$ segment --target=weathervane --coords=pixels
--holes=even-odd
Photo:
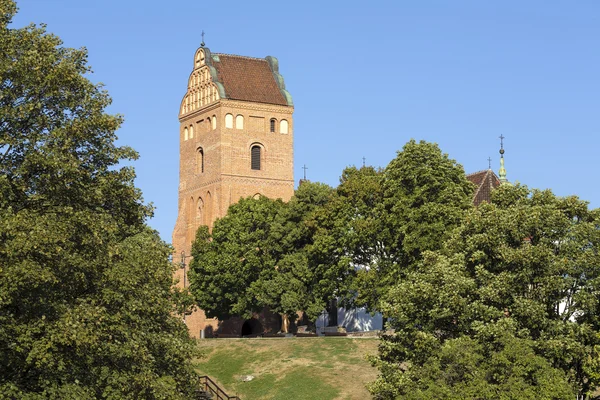
[[[205,45],[204,39],[205,33],[202,29],[201,37],[202,35],[201,47],[204,47]]]

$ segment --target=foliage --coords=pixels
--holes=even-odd
[[[369,167],[360,168],[350,167],[344,170],[339,185],[334,192],[325,186],[307,182],[300,185],[293,199],[286,204],[265,199],[254,201],[247,199],[231,207],[228,215],[216,223],[211,238],[206,230],[199,232],[193,252],[190,280],[199,305],[209,316],[223,318],[260,311],[264,307],[293,316],[298,311],[305,311],[310,318],[316,318],[332,298],[340,298],[346,306],[365,305],[372,311],[380,310],[379,302],[394,283],[420,259],[420,252],[438,248],[443,239],[471,206],[472,185],[467,181],[462,167],[442,153],[435,144],[410,141],[384,171]]]
[[[107,93],[87,79],[87,51],[61,47],[61,39],[34,25],[19,29],[7,27],[17,8],[12,0],[0,0],[0,220],[0,397],[86,399],[191,398],[197,395],[195,376],[190,363],[193,346],[181,321],[174,317],[174,299],[181,297],[171,291],[172,269],[169,259],[170,248],[145,226],[144,221],[151,213],[151,208],[143,204],[139,190],[133,185],[134,173],[131,168],[118,168],[119,162],[138,157],[131,148],[115,146],[115,131],[121,123],[121,117],[105,114],[104,109],[111,103]]]
[[[581,394],[589,394],[598,384],[598,289],[600,274],[600,247],[599,210],[588,210],[586,203],[574,197],[558,198],[548,191],[529,191],[526,187],[505,185],[495,191],[493,204],[483,204],[469,213],[461,226],[455,230],[440,251],[426,253],[423,261],[391,290],[385,301],[384,310],[392,318],[395,334],[384,336],[378,363],[382,374],[372,390],[380,398],[414,398],[402,393],[402,388],[423,383],[416,372],[429,367],[431,357],[437,358],[456,341],[464,341],[474,347],[473,354],[481,354],[492,360],[512,348],[518,360],[533,352],[558,371],[547,371],[552,376],[558,374],[568,381]],[[534,381],[523,381],[521,374],[508,363],[502,373],[510,380],[521,382],[523,393],[536,389]],[[479,350],[479,346],[495,343],[510,327],[512,336],[504,338],[505,348],[491,353]],[[536,394],[544,398],[572,398],[575,393],[558,396],[558,387],[548,386],[548,392],[556,391],[558,397]],[[479,371],[485,371],[488,366],[482,365]],[[398,365],[403,365],[407,368],[402,372]]]
[[[441,151],[436,144],[410,140],[382,172],[369,166],[358,169],[352,167],[345,169],[333,200],[318,214],[317,224],[319,228],[315,236],[315,246],[321,263],[343,274],[350,270],[355,270],[357,280],[346,285],[354,289],[348,293],[350,300],[355,296],[355,304],[365,306],[372,311],[381,311],[380,302],[390,288],[409,271],[414,269],[424,251],[438,249],[451,230],[458,225],[465,214],[472,206],[472,185],[466,178],[463,168]]]
[[[432,338],[434,345],[421,347],[428,340],[418,339],[415,342],[422,354],[416,362],[392,369],[390,364],[385,364],[385,368],[391,368],[387,373],[388,380],[379,380],[370,386],[371,391],[376,393],[375,398],[425,399],[490,399],[572,399],[574,395],[572,386],[568,383],[564,371],[553,367],[549,361],[535,353],[535,341],[515,336],[514,322],[505,318],[481,330],[474,337],[462,336],[439,343]]]
[[[352,306],[355,300],[356,287],[354,282],[357,268],[376,268],[382,260],[388,259],[387,249],[381,239],[382,223],[382,171],[371,167],[348,167],[343,171],[339,184],[329,202],[315,211],[310,219],[309,224],[314,227],[314,244],[310,249],[310,259],[315,268],[322,269],[330,287],[329,292],[334,294],[348,306]]]
[[[325,301],[333,295],[322,288],[326,280],[310,265],[306,249],[312,242],[311,228],[305,223],[305,219],[317,207],[328,201],[331,189],[325,185],[306,182],[301,185],[289,203],[262,197],[258,199],[246,198],[231,206],[226,216],[216,222],[210,236],[206,227],[200,227],[192,247],[193,260],[190,267],[190,286],[200,307],[211,317],[225,318],[235,315],[250,315],[267,307],[273,311],[295,317],[297,311],[304,311],[315,316],[323,309]]]
[[[304,311],[310,319],[315,319],[325,307],[326,302],[335,295],[337,286],[331,283],[338,281],[339,274],[313,262],[310,250],[313,246],[315,226],[310,224],[310,216],[329,202],[332,192],[329,186],[319,183],[303,182],[298,188],[290,201],[282,208],[274,225],[271,238],[278,260],[275,269],[277,273],[273,275],[271,279],[256,284],[255,291],[256,295],[263,294],[266,298],[265,304],[272,310],[283,313],[295,319],[297,311]]]
[[[283,205],[282,201],[261,197],[257,199],[242,199],[230,207],[226,216],[216,221],[210,235],[206,226],[202,226],[198,229],[195,241],[192,246],[192,260],[189,273],[190,289],[194,294],[199,305],[209,317],[227,318],[233,315],[245,315],[262,310],[263,306],[261,299],[254,296],[252,284],[263,278],[270,279],[273,274],[276,263],[272,250],[268,245],[272,225]]]

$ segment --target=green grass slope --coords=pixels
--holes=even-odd
[[[319,337],[314,338],[207,339],[197,342],[204,356],[196,365],[199,372],[208,375],[220,385],[229,395],[237,394],[243,400],[283,399],[287,400],[318,399],[322,400],[345,399],[369,399],[370,395],[364,386],[376,378],[377,372],[366,359],[366,355],[377,353],[378,338]],[[249,374],[255,378],[246,382],[241,379]]]

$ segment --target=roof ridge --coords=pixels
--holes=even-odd
[[[486,172],[486,173],[492,169],[485,169],[487,170],[482,170],[475,172],[467,174],[466,176],[470,176]]]
[[[255,60],[265,61],[266,63],[266,59],[265,58],[253,57],[238,55],[234,54],[218,53],[211,53],[214,55],[220,56],[224,56],[235,57],[244,59]]]

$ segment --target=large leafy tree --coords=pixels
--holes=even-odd
[[[183,297],[171,291],[172,267],[169,261],[170,248],[145,226],[145,220],[151,213],[151,208],[143,204],[139,190],[133,184],[134,170],[117,164],[138,157],[132,149],[115,145],[115,132],[122,118],[104,113],[111,100],[107,93],[87,79],[86,51],[62,47],[60,39],[33,25],[19,29],[8,27],[17,7],[12,0],[0,0],[0,355],[0,398],[98,398],[121,399],[158,398],[191,398],[197,394],[191,360],[194,348],[181,321],[174,316],[176,299]]]
[[[280,211],[273,227],[271,241],[278,261],[275,267],[276,273],[270,279],[257,282],[254,286],[255,295],[263,295],[266,305],[273,310],[291,317],[295,318],[298,311],[302,311],[312,320],[316,319],[325,307],[326,303],[334,296],[339,287],[330,283],[338,280],[338,275],[332,276],[331,270],[322,268],[313,261],[310,250],[313,246],[315,226],[310,221],[312,215],[330,201],[332,190],[329,186],[321,183],[303,182],[298,188],[292,198]]]
[[[377,269],[391,258],[383,234],[383,192],[382,185],[383,171],[369,166],[359,168],[349,167],[342,172],[339,184],[328,203],[318,209],[311,215],[309,224],[314,227],[314,241],[309,253],[313,266],[323,271],[325,280],[323,284],[329,285],[329,293],[333,293],[346,305],[352,307],[357,303],[356,294],[358,290],[355,279],[358,270]],[[366,302],[373,307],[375,302]]]
[[[345,169],[333,200],[316,216],[318,228],[315,238],[320,263],[328,264],[341,274],[349,270],[356,270],[356,278],[348,295],[355,296],[354,304],[366,306],[370,311],[381,311],[380,301],[390,289],[409,271],[415,268],[424,251],[439,249],[444,240],[472,206],[473,185],[466,179],[462,166],[442,152],[436,144],[410,140],[383,171],[368,167],[357,169],[353,167]]]
[[[503,186],[495,191],[493,204],[483,204],[469,213],[461,226],[456,229],[440,251],[427,253],[417,269],[408,273],[405,279],[391,290],[386,299],[384,309],[393,319],[391,323],[396,330],[394,334],[384,336],[377,362],[381,371],[380,379],[371,387],[378,398],[410,398],[415,390],[432,393],[433,386],[446,372],[442,370],[432,371],[428,366],[457,343],[469,343],[474,353],[487,359],[476,372],[482,374],[494,359],[506,358],[504,367],[494,374],[486,374],[481,387],[493,388],[506,397],[510,397],[510,386],[501,386],[507,382],[514,381],[538,398],[572,398],[575,394],[588,395],[600,383],[598,369],[600,255],[600,211],[588,209],[587,204],[575,197],[558,198],[548,191],[531,191],[521,186]],[[528,353],[540,358],[539,369],[532,369],[528,379],[516,366],[526,358]],[[535,374],[552,366],[547,373],[556,377],[557,386],[543,386]],[[476,382],[471,377],[465,377],[446,384],[455,389]],[[505,357],[508,350],[514,353],[514,359]]]
[[[410,140],[385,169],[383,180],[383,203],[385,211],[383,215],[387,243],[391,248],[388,252],[393,255],[395,263],[405,268],[415,265],[424,251],[438,249],[453,228],[460,224],[467,210],[472,208],[473,185],[467,180],[463,167],[441,151],[437,144]]]
[[[271,244],[271,231],[275,220],[284,203],[280,200],[272,200],[263,196],[257,199],[246,198],[231,206],[226,216],[216,221],[210,235],[207,226],[201,226],[198,230],[192,248],[192,259],[189,276],[191,290],[194,294],[200,308],[206,312],[207,316],[223,319],[238,315],[250,316],[254,312],[260,312],[265,305],[260,295],[256,296],[252,286],[263,279],[271,279],[275,271],[277,257]]]
[[[334,295],[328,291],[327,279],[319,273],[324,272],[312,267],[308,250],[312,243],[312,227],[307,222],[309,215],[328,201],[331,191],[327,185],[305,182],[298,189],[295,195],[288,203],[263,197],[242,199],[230,207],[226,216],[216,222],[210,235],[206,227],[199,228],[192,250],[193,260],[191,264],[190,284],[199,306],[211,317],[225,318],[236,315],[250,316],[254,312],[260,312],[265,306],[273,311],[294,318],[298,311],[304,311],[314,318],[322,311],[327,300]]]

